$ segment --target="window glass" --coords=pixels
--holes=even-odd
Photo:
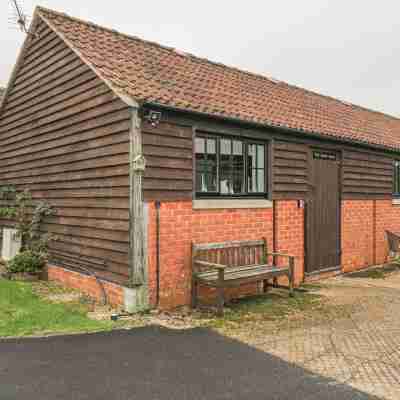
[[[216,139],[212,138],[196,138],[195,142],[196,156],[196,191],[206,193],[213,192],[217,192],[217,162]]]
[[[265,166],[265,145],[258,143],[250,143],[246,140],[242,140],[226,138],[204,137],[197,137],[195,141],[196,163],[196,191],[199,193],[211,193],[226,196],[239,196],[247,194],[264,194],[266,190],[265,177],[266,179]]]
[[[223,139],[220,142],[220,190],[221,194],[230,194],[233,192],[232,185],[233,187],[232,176],[232,165],[231,161],[232,149],[232,144],[231,140]]]
[[[397,196],[400,196],[400,161],[395,161],[394,164],[394,177],[393,194]]]
[[[238,141],[233,141],[233,155],[232,160],[233,182],[232,189],[233,187],[232,194],[239,194],[244,193],[245,187],[245,180],[244,161],[243,146],[242,142]]]
[[[265,146],[258,144],[248,144],[248,189],[249,193],[261,193],[265,192]]]

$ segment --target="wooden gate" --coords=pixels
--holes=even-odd
[[[332,269],[339,268],[340,264],[340,171],[340,165],[339,154],[329,151],[313,149],[311,153],[310,184],[310,194],[307,202],[306,245],[306,273],[310,274]]]

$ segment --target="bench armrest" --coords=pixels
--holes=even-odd
[[[279,256],[284,257],[291,258],[293,257],[294,259],[294,256],[288,254],[280,253],[267,253],[267,256]]]
[[[216,269],[223,270],[229,266],[226,265],[219,264],[215,263],[212,263],[204,261],[198,260],[194,260],[195,265],[196,264],[205,266],[210,267]]]

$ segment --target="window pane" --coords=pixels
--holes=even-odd
[[[196,138],[195,141],[195,149],[196,153],[205,153],[205,139],[203,138]]]
[[[220,139],[220,190],[221,194],[241,194],[245,192],[244,158],[243,148],[243,144],[241,141],[225,139]]]
[[[242,142],[238,141],[233,141],[233,154],[236,155],[242,155],[243,153],[243,149],[242,151],[243,145],[242,147]]]
[[[265,165],[264,156],[265,146],[261,145],[258,145],[257,148],[257,168],[259,168],[264,169]]]
[[[258,144],[248,144],[248,193],[265,193],[265,146]]]
[[[264,169],[258,169],[257,172],[257,190],[255,190],[259,193],[261,193],[265,192],[265,176]]]
[[[248,160],[249,168],[256,168],[256,145],[252,144],[249,144],[248,147]]]
[[[216,140],[211,138],[196,138],[196,191],[205,193],[210,192],[217,192],[217,165],[216,144]]]
[[[256,192],[257,192],[257,170],[255,169],[249,169],[248,178],[248,191],[253,193]]]
[[[231,154],[231,150],[232,144],[231,140],[227,139],[221,139],[220,142],[220,151],[221,155],[229,155]]]
[[[233,194],[242,194],[245,190],[244,183],[245,185],[244,168],[244,163],[243,146],[242,142],[234,141],[233,144]]]
[[[227,139],[221,139],[220,142],[220,194],[231,194],[233,185],[232,180],[232,169],[231,156],[232,144],[231,140]]]
[[[207,154],[216,154],[216,140],[214,139],[207,139]]]

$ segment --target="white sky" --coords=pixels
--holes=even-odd
[[[31,16],[36,4],[50,8],[131,34],[220,62],[276,78],[309,89],[400,117],[399,94],[400,90],[399,51],[400,26],[399,22],[400,2],[393,0],[281,0],[277,1],[261,0],[236,1],[232,0],[154,0],[150,1],[118,0],[111,1],[77,0],[18,0],[26,13]],[[0,0],[0,85],[5,87],[24,37],[8,20],[12,14],[9,0]]]

